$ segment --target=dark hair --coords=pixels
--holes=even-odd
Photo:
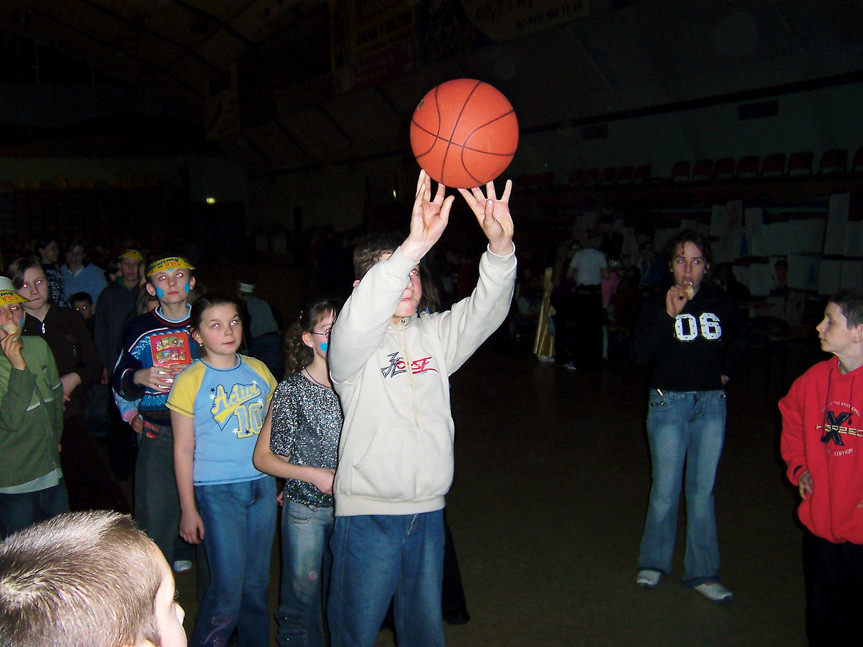
[[[198,297],[191,305],[190,320],[190,332],[198,332],[203,321],[203,316],[206,310],[211,307],[221,305],[233,305],[240,314],[240,307],[235,298],[222,293],[205,293]],[[206,353],[202,344],[199,351],[202,356]]]
[[[91,305],[93,304],[93,300],[90,294],[84,291],[80,291],[73,294],[68,299],[70,304],[79,301],[87,301]]]
[[[141,531],[137,529],[129,516],[107,511],[87,511],[61,514],[11,535],[0,544],[0,643],[22,647],[37,647],[62,644],[72,647],[111,647],[140,644],[144,638],[159,646],[160,637],[154,610],[154,600],[163,578],[158,566],[159,553],[154,543]]]
[[[287,376],[300,370],[313,361],[313,351],[301,339],[303,332],[313,332],[321,320],[331,312],[334,318],[338,315],[342,305],[340,300],[326,298],[317,301],[309,305],[302,310],[299,317],[288,329],[284,335],[284,357]]]
[[[354,272],[356,279],[362,279],[369,269],[378,262],[383,254],[392,253],[399,247],[404,238],[393,232],[371,236],[365,238],[359,241],[355,247],[353,257]]]
[[[859,289],[842,289],[830,297],[828,301],[838,305],[842,313],[847,318],[847,326],[849,329],[855,326],[863,323],[863,292]]]
[[[425,263],[419,265],[419,274],[422,291],[422,295],[418,305],[418,311],[421,313],[427,311],[431,313],[437,312],[442,309],[442,304],[439,287],[430,269],[429,269]]]
[[[8,276],[16,290],[21,288],[24,282],[24,274],[28,269],[37,268],[44,270],[39,260],[35,257],[22,257],[11,262],[8,269]]]
[[[52,242],[58,243],[59,247],[59,241],[54,236],[49,238],[38,238],[33,241],[33,250],[38,253],[38,250],[46,248]]]
[[[709,242],[705,236],[693,230],[683,230],[670,239],[665,248],[665,258],[667,258],[670,266],[677,252],[678,247],[683,245],[688,242],[694,244],[700,251],[707,267],[712,266],[712,256]]]

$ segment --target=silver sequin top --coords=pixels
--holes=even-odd
[[[338,444],[343,418],[339,400],[333,390],[312,383],[299,371],[278,384],[274,392],[271,437],[271,450],[277,454],[290,457],[290,463],[306,466],[336,468]],[[333,496],[322,493],[316,486],[303,481],[288,479],[284,486],[285,499],[313,507],[333,507]]]

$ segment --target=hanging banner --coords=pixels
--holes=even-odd
[[[330,17],[332,66],[335,82],[335,92],[339,94],[411,72],[416,68],[417,50],[415,3],[408,0],[330,0]]]
[[[476,28],[492,40],[500,42],[544,30],[554,26],[589,17],[589,0],[461,0],[464,12]]]

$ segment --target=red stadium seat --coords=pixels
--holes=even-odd
[[[691,164],[689,161],[679,161],[672,167],[671,178],[671,182],[686,182],[690,180]]]
[[[820,158],[819,169],[819,174],[824,175],[835,175],[846,173],[846,168],[848,153],[848,149],[842,148],[838,148],[825,151]]]
[[[693,168],[692,177],[692,181],[704,181],[711,180],[713,175],[713,169],[714,163],[712,159],[700,159],[695,161]]]
[[[787,174],[791,177],[796,176],[811,175],[814,156],[813,151],[800,151],[791,154],[788,159]]]
[[[617,173],[615,177],[615,184],[629,184],[633,182],[635,167],[632,165],[626,165],[618,168]]]
[[[641,164],[636,167],[633,180],[637,184],[641,184],[650,182],[652,171],[652,164]]]
[[[854,174],[859,174],[863,173],[863,147],[857,149],[853,158],[852,163],[850,171]]]
[[[740,158],[738,162],[736,174],[738,178],[749,179],[758,177],[760,162],[760,156],[756,155],[748,155]]]
[[[580,185],[585,186],[593,186],[597,184],[599,173],[599,168],[591,168],[585,170],[582,176]]]
[[[773,153],[765,156],[761,166],[761,177],[782,177],[785,173],[786,153]]]
[[[736,162],[733,157],[727,157],[716,160],[713,169],[713,178],[716,180],[728,180],[733,179],[735,170]]]
[[[603,186],[607,186],[613,184],[615,179],[616,171],[616,167],[607,167],[603,168],[599,175],[598,180],[599,184]]]

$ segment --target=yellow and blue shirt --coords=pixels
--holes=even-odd
[[[194,485],[211,485],[254,480],[265,476],[252,465],[252,457],[257,438],[264,421],[276,381],[264,363],[254,358],[238,355],[237,365],[229,369],[217,369],[199,359],[177,376],[167,401],[167,408],[194,420],[195,444],[193,467]]]

